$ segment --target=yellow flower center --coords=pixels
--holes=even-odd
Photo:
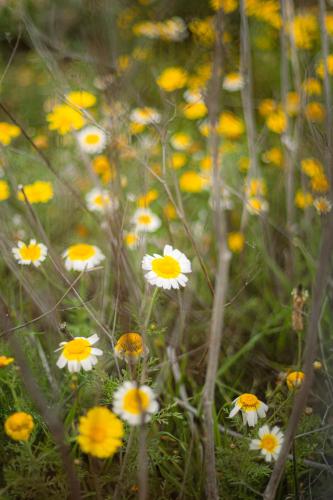
[[[152,261],[152,269],[158,277],[170,279],[178,277],[181,272],[181,268],[177,260],[170,256],[163,257],[157,258]]]
[[[128,333],[121,336],[117,343],[116,348],[117,351],[130,356],[137,356],[143,353],[143,343],[141,335],[137,333]]]
[[[145,214],[138,216],[138,221],[140,224],[144,224],[146,225],[150,223],[152,219],[150,215]]]
[[[38,244],[30,244],[27,246],[23,246],[20,250],[20,254],[22,259],[26,260],[30,260],[33,262],[38,260],[41,256],[41,250]]]
[[[88,144],[96,144],[98,143],[100,139],[99,135],[95,134],[87,134],[87,136],[85,138],[85,142]]]
[[[261,442],[260,445],[261,449],[264,449],[271,453],[275,450],[278,444],[278,440],[276,436],[272,434],[266,434],[261,438]]]
[[[91,345],[87,339],[78,338],[73,340],[66,343],[63,349],[63,353],[64,357],[68,360],[73,360],[80,361],[85,359],[89,357],[91,353]]]
[[[259,402],[258,398],[254,395],[249,393],[245,393],[240,396],[238,401],[241,408],[242,409],[246,411],[250,411],[255,409],[259,406]]]
[[[100,443],[104,441],[106,437],[107,434],[105,426],[99,425],[97,424],[93,426],[92,427],[90,431],[90,436],[89,436],[91,440],[92,441],[96,443]]]
[[[84,261],[88,260],[94,256],[96,252],[94,247],[90,245],[86,244],[78,244],[71,246],[68,250],[68,258],[73,261],[79,260],[80,261]]]
[[[150,401],[149,396],[145,392],[140,389],[133,388],[127,391],[124,397],[123,402],[123,410],[130,413],[135,414],[140,414],[145,411],[146,411],[149,405]]]

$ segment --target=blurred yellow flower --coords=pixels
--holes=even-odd
[[[332,37],[333,35],[333,14],[331,13],[327,13],[325,17],[325,24],[328,35]]]
[[[323,121],[325,117],[325,109],[323,105],[321,103],[313,101],[313,102],[308,103],[305,108],[305,115],[309,121],[317,123],[319,122],[319,123]]]
[[[172,135],[170,140],[172,147],[176,149],[181,151],[186,150],[190,147],[192,143],[192,139],[190,135],[187,133],[183,132],[179,132]]]
[[[54,195],[53,190],[52,183],[47,181],[35,181],[34,183],[25,185],[23,187],[26,196],[30,204],[39,203],[46,203],[52,199]],[[22,191],[18,191],[17,197],[20,201],[24,201],[25,199]]]
[[[279,134],[281,134],[285,132],[287,125],[287,118],[285,113],[280,109],[278,109],[267,116],[266,121],[266,126],[273,132]]]
[[[192,193],[198,193],[204,190],[208,183],[207,179],[206,179],[195,171],[189,170],[181,175],[179,179],[180,189],[185,192]]]
[[[47,120],[49,123],[49,129],[58,131],[59,135],[64,135],[72,131],[81,129],[85,123],[85,119],[81,112],[74,109],[68,105],[62,104],[54,106],[54,107],[51,113],[47,114]]]
[[[310,96],[315,95],[320,95],[322,91],[322,87],[321,83],[318,79],[314,78],[307,78],[303,83],[302,85],[305,93]]]
[[[327,68],[329,75],[333,75],[333,54],[328,55],[328,56],[326,60]],[[323,60],[320,60],[316,68],[316,73],[319,77],[323,79],[324,77],[324,64]]]
[[[20,128],[16,126],[5,122],[0,122],[0,143],[3,145],[8,145],[11,143],[12,139],[16,138],[21,133]]]
[[[227,138],[231,140],[235,140],[241,137],[245,129],[243,120],[231,112],[226,111],[226,112],[221,113],[219,119],[217,127],[217,132]]]
[[[307,12],[302,13],[302,14],[295,16],[291,29],[294,37],[295,41],[297,47],[304,50],[308,50],[312,48],[318,36],[318,22],[316,16]]]
[[[4,355],[0,355],[0,368],[6,367],[14,362],[14,358],[12,357],[8,357]]]
[[[176,170],[181,168],[186,164],[187,158],[185,154],[180,152],[176,152],[172,154],[170,158],[171,160],[171,164],[172,168]]]
[[[202,170],[210,170],[212,167],[212,157],[207,155],[200,160],[199,165]]]
[[[265,99],[261,101],[258,108],[259,114],[264,117],[266,117],[276,111],[278,107],[277,103],[274,100],[270,99]]]
[[[176,210],[174,206],[171,202],[168,202],[165,206],[163,210],[165,215],[167,219],[172,220],[176,219],[177,218],[177,214]]]
[[[164,91],[169,92],[183,88],[186,85],[187,77],[188,76],[186,71],[180,67],[169,67],[164,70],[159,76],[156,81],[159,87],[161,87]]]
[[[262,198],[258,197],[252,197],[247,200],[247,204],[246,207],[249,213],[253,215],[258,215],[260,214],[268,211],[268,204],[266,200]]]
[[[208,110],[204,102],[203,101],[199,101],[197,102],[191,103],[187,103],[183,108],[183,113],[186,118],[192,120],[196,120],[202,118],[207,115]]]
[[[98,406],[90,409],[85,416],[80,417],[78,429],[79,433],[77,440],[83,452],[99,458],[110,458],[122,445],[122,438],[124,435],[124,429],[123,424],[119,418],[111,412],[107,407]]]
[[[300,97],[298,93],[296,92],[289,92],[287,95],[286,110],[287,114],[292,117],[297,115],[300,109]]]
[[[282,22],[280,14],[280,6],[278,0],[245,0],[246,12],[248,16],[252,16],[262,21],[267,23],[276,29],[280,29]]]
[[[255,196],[265,196],[267,192],[267,189],[266,184],[264,180],[260,178],[253,178],[248,181],[246,186],[245,191],[248,197]]]
[[[222,8],[223,8],[224,12],[228,13],[232,12],[236,10],[238,6],[238,0],[210,0],[210,4],[213,10],[217,11],[218,10]]]
[[[67,94],[66,97],[69,103],[73,105],[77,106],[81,108],[88,108],[93,107],[96,102],[96,96],[86,91],[78,90],[80,91],[73,91]]]
[[[10,191],[8,182],[4,180],[0,180],[0,201],[4,201],[8,199],[10,196]]]
[[[250,160],[249,157],[245,156],[243,156],[239,158],[238,163],[238,167],[241,172],[246,173],[249,169],[250,164]]]
[[[311,178],[311,189],[316,192],[325,193],[329,191],[329,182],[325,174],[321,172],[321,174],[315,176]]]
[[[118,340],[116,344],[114,349],[115,353],[119,358],[124,359],[130,362],[134,362],[145,355],[148,351],[144,344],[142,336],[138,333],[134,332],[122,334]]]
[[[314,158],[306,158],[302,160],[301,161],[301,169],[307,176],[311,178],[323,174],[324,170],[323,171],[323,166],[320,161]]]
[[[6,434],[14,440],[19,441],[27,441],[29,438],[34,427],[34,423],[33,419],[31,415],[24,412],[16,412],[9,416],[5,421],[4,428]]]
[[[228,246],[231,252],[235,253],[239,253],[243,251],[245,241],[244,234],[240,232],[232,232],[228,234],[227,243],[228,241]]]
[[[136,248],[139,242],[139,236],[134,232],[129,232],[124,235],[124,241],[127,247],[131,249]]]
[[[283,165],[283,154],[281,148],[277,147],[273,147],[262,154],[262,160],[266,163],[272,164],[278,167],[282,167]]]
[[[300,189],[299,191],[298,189],[295,195],[295,204],[298,208],[303,209],[304,209],[312,205],[313,201],[313,198],[311,193],[310,192],[306,192]]]
[[[149,191],[144,195],[140,196],[137,201],[137,205],[142,208],[144,208],[148,207],[151,203],[157,199],[159,194],[157,190],[155,189],[153,189]]]
[[[332,208],[332,204],[326,197],[322,196],[317,198],[316,198],[313,203],[313,204],[317,211],[320,215],[329,213],[330,212]]]
[[[48,138],[47,136],[43,134],[38,134],[40,135],[35,136],[33,140],[33,142],[36,146],[37,148],[42,149],[46,149],[48,146]]]
[[[203,19],[199,18],[194,19],[188,24],[189,29],[193,34],[197,41],[201,44],[208,47],[213,45],[215,40],[214,18],[211,16]]]
[[[100,176],[103,183],[106,184],[108,183],[114,178],[115,174],[114,168],[111,164],[107,156],[103,155],[98,155],[93,159],[92,164],[92,169],[96,174]]]
[[[291,390],[299,387],[304,379],[304,373],[301,371],[293,371],[288,374],[286,378],[287,385],[290,391]]]

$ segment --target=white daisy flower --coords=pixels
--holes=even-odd
[[[94,188],[86,194],[86,200],[87,206],[89,210],[102,213],[111,211],[117,209],[119,205],[118,200],[112,199],[109,192],[105,190],[98,188]]]
[[[150,272],[145,274],[145,277],[150,284],[167,289],[172,289],[170,288],[179,289],[181,285],[184,287],[188,280],[184,273],[191,273],[191,263],[183,253],[169,245],[165,245],[163,253],[163,256],[157,254],[144,256],[142,262],[142,269]]]
[[[258,417],[263,418],[265,417],[268,410],[268,406],[262,402],[253,394],[248,393],[244,393],[237,398],[233,401],[234,406],[229,415],[229,418],[232,418],[241,410],[243,418],[243,423],[244,425],[248,424],[250,427],[254,427],[257,423]]]
[[[161,225],[161,221],[159,217],[155,214],[148,208],[140,208],[135,211],[132,219],[132,223],[135,224],[135,230],[139,232],[153,232],[157,230]]]
[[[67,342],[61,342],[58,350],[56,351],[63,350],[56,364],[61,369],[68,365],[69,373],[78,372],[82,369],[89,372],[97,362],[97,356],[101,356],[103,352],[100,348],[91,347],[98,342],[99,338],[97,334],[94,334],[87,338],[83,337],[75,337],[71,340]]]
[[[37,243],[35,239],[31,239],[28,245],[21,241],[17,242],[17,247],[12,248],[12,252],[15,258],[19,264],[25,265],[29,265],[31,264],[36,267],[39,267],[41,263],[45,260],[48,252],[47,247],[41,243]]]
[[[255,439],[251,440],[250,447],[251,450],[261,450],[261,452],[264,456],[266,461],[270,462],[277,459],[280,452],[283,441],[283,434],[276,425],[271,431],[268,425],[263,425],[265,426],[260,427],[258,434],[259,434],[259,439]]]
[[[113,411],[131,425],[138,425],[149,422],[151,418],[151,415],[157,412],[159,407],[154,393],[151,388],[145,385],[139,387],[136,382],[132,382],[126,381],[114,394]]]
[[[93,268],[100,264],[105,258],[105,257],[97,246],[87,244],[83,243],[79,243],[69,247],[64,251],[62,255],[65,260],[65,268],[70,271],[71,270],[79,271],[88,270]]]
[[[197,90],[189,89],[185,91],[183,95],[186,102],[193,104],[202,101],[202,92],[199,90]]]
[[[140,108],[136,108],[131,112],[130,116],[130,120],[135,123],[146,125],[154,123],[159,123],[161,119],[161,115],[160,114],[156,109],[149,107],[144,107]]]
[[[239,74],[241,73],[233,72],[235,73],[230,73],[225,76],[223,83],[223,88],[226,90],[230,92],[234,92],[238,91],[242,89],[244,85],[244,82],[243,77]]]
[[[84,128],[77,134],[77,138],[81,149],[86,153],[91,154],[97,154],[102,152],[105,147],[106,143],[106,135],[100,128],[91,125]]]

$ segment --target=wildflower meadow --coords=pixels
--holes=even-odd
[[[0,0],[0,102],[0,499],[7,500],[171,500],[333,499],[333,97],[333,0]]]

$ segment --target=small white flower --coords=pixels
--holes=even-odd
[[[151,388],[145,385],[139,387],[136,382],[132,382],[126,381],[114,394],[113,411],[131,425],[139,425],[150,421],[152,414],[156,413],[159,407],[154,393]]]
[[[135,230],[139,232],[153,232],[157,230],[161,226],[161,222],[160,218],[149,209],[147,208],[140,208],[135,211],[132,219],[132,223],[135,224]]]
[[[232,418],[241,410],[243,418],[243,423],[245,426],[247,423],[250,427],[254,427],[257,423],[259,417],[264,418],[268,409],[267,405],[259,400],[254,394],[248,393],[244,393],[233,401],[234,406],[229,415],[229,418]]]
[[[223,83],[223,88],[228,91],[230,92],[234,92],[238,91],[242,89],[244,85],[244,81],[242,76],[238,73],[234,72],[235,73],[230,73],[225,76]]]
[[[89,210],[102,213],[106,212],[110,212],[118,208],[119,205],[118,200],[111,198],[110,193],[106,190],[95,188],[88,192],[86,196],[86,200],[87,206]]]
[[[68,271],[72,270],[79,271],[88,270],[93,268],[100,264],[105,257],[97,246],[81,243],[71,246],[64,251],[62,256],[65,258],[65,266]]]
[[[184,273],[191,273],[191,263],[183,253],[169,245],[165,245],[163,253],[163,256],[157,254],[144,256],[142,262],[142,269],[149,272],[145,274],[145,277],[150,284],[166,289],[179,289],[181,285],[184,288],[188,280]]]
[[[202,101],[202,92],[199,90],[188,89],[183,94],[185,101],[192,104],[197,103]]]
[[[159,123],[161,119],[161,115],[160,114],[156,109],[149,107],[144,107],[140,108],[136,108],[131,112],[130,116],[130,120],[135,123],[146,125],[154,123]]]
[[[259,439],[255,439],[251,440],[250,447],[251,450],[261,450],[261,452],[264,456],[266,461],[270,462],[277,459],[280,452],[283,441],[283,434],[276,425],[271,431],[268,425],[263,425],[265,426],[260,427],[258,434],[259,434]]]
[[[96,333],[94,334],[88,338],[82,337],[75,337],[71,340],[67,342],[60,342],[60,348],[56,351],[63,350],[56,364],[61,369],[67,365],[70,373],[78,372],[82,369],[89,372],[97,362],[97,356],[101,356],[103,352],[100,348],[91,347],[98,342],[99,338]]]
[[[31,264],[36,267],[39,267],[41,263],[45,260],[48,252],[47,247],[41,243],[37,243],[35,239],[31,239],[28,245],[21,241],[17,242],[17,247],[12,248],[12,253],[19,264],[25,265],[29,265]]]
[[[81,149],[86,153],[91,154],[97,154],[102,152],[105,147],[106,143],[106,134],[99,128],[95,126],[88,126],[83,129],[77,134],[77,138]]]

